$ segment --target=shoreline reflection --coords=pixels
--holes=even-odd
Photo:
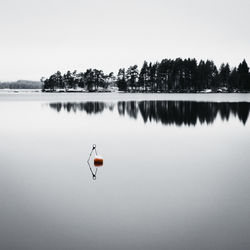
[[[164,125],[175,125],[179,126],[183,125],[188,126],[192,125],[194,126],[199,122],[202,124],[213,124],[213,123],[219,114],[222,120],[228,121],[231,116],[235,116],[245,125],[248,119],[250,108],[250,103],[246,102],[206,102],[184,101],[124,101],[115,103],[95,102],[84,102],[50,103],[49,107],[59,112],[63,110],[69,112],[85,112],[88,114],[100,114],[106,110],[113,112],[116,107],[120,116],[128,115],[131,119],[138,119],[139,114],[145,123],[154,121],[159,122]]]

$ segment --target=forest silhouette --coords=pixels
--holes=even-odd
[[[172,93],[179,92],[193,93],[205,91],[218,92],[250,92],[250,76],[248,63],[244,60],[236,67],[231,68],[228,63],[222,63],[218,69],[212,60],[200,60],[199,62],[195,59],[184,59],[178,58],[176,59],[163,59],[161,62],[149,63],[145,61],[140,69],[137,65],[130,66],[126,69],[121,67],[116,76],[113,72],[106,74],[101,70],[95,69],[88,69],[84,72],[68,71],[65,75],[58,71],[46,79],[42,78],[43,86],[43,91],[53,92],[54,91],[75,91],[104,92],[116,88],[121,91],[127,92]]]

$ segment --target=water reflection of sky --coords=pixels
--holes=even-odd
[[[0,127],[0,191],[1,208],[0,213],[0,249],[34,249],[38,250],[71,249],[115,250],[134,249],[142,250],[159,249],[186,249],[190,250],[209,249],[249,249],[250,221],[249,207],[250,187],[249,179],[250,175],[249,106],[245,99],[238,101],[225,94],[224,102],[197,102],[184,100],[180,101],[157,101],[101,100],[94,102],[87,99],[65,100],[59,94],[56,100],[36,101],[0,101],[1,122]],[[97,150],[104,158],[105,165],[98,170],[94,168],[90,170],[87,161],[93,143],[97,144]],[[97,178],[93,182],[93,173]]]
[[[101,114],[103,111],[108,110],[112,112],[116,109],[120,116],[128,115],[130,118],[137,119],[140,115],[145,123],[153,121],[159,122],[165,125],[173,124],[178,126],[185,125],[196,125],[197,122],[211,124],[214,122],[218,115],[224,120],[228,121],[231,115],[237,117],[244,124],[246,123],[249,115],[250,103],[246,102],[206,102],[184,101],[123,101],[119,102],[113,103],[99,102],[64,102],[50,103],[49,107],[59,112],[65,111],[70,112],[85,112],[88,114]]]

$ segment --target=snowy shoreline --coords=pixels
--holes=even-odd
[[[98,93],[94,92],[88,93],[89,92],[77,93],[72,92],[64,93],[56,93],[54,92],[46,93],[39,91],[20,91],[16,92],[10,91],[0,91],[0,101],[3,102],[27,101],[40,102],[93,102],[105,102],[128,101],[139,101],[143,100],[154,101],[160,100],[179,101],[188,101],[211,102],[250,102],[250,93],[123,93],[119,92],[105,93]]]

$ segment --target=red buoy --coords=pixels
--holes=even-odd
[[[94,166],[99,167],[103,165],[103,158],[101,156],[97,155],[96,155],[94,159]]]

